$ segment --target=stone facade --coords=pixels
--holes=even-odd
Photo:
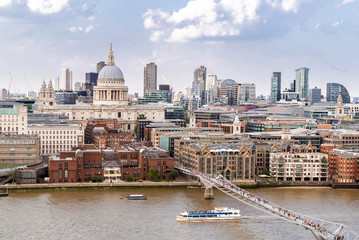
[[[282,180],[283,181],[328,181],[328,155],[320,153],[271,153],[270,156],[270,169],[269,169],[271,176],[275,177],[276,181]]]

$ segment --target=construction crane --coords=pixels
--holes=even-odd
[[[8,100],[10,100],[10,90],[11,84],[13,81],[13,74],[12,76],[11,72],[9,72],[10,78],[8,90]]]

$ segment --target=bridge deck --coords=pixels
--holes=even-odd
[[[212,186],[215,187],[224,193],[250,206],[275,216],[286,220],[311,230],[317,239],[328,239],[333,240],[346,239],[359,239],[359,235],[352,231],[349,227],[339,223],[336,223],[308,216],[286,209],[265,199],[238,187],[220,175],[216,176],[206,174],[177,165],[176,168],[180,170],[183,173],[194,176],[199,177],[205,186],[208,187]]]

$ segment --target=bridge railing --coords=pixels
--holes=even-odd
[[[309,229],[314,233],[315,232],[323,238],[326,239],[332,239],[336,240],[343,239],[359,239],[359,235],[352,230],[347,226],[340,223],[336,223],[312,217],[299,213],[290,210],[282,207],[261,197],[247,191],[237,186],[225,178],[221,175],[214,175],[202,173],[198,171],[187,168],[177,163],[176,163],[175,167],[181,171],[186,174],[203,178],[211,182],[214,186],[218,188],[218,186],[226,189],[237,194],[242,197],[276,214],[276,215]]]

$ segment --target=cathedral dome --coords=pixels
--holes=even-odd
[[[112,43],[110,46],[110,51],[109,53],[107,65],[102,68],[99,73],[98,78],[98,82],[102,82],[106,84],[108,83],[112,84],[116,84],[117,82],[124,83],[124,79],[122,71],[115,65],[113,52],[112,49]]]
[[[124,80],[123,74],[121,70],[115,65],[106,65],[108,66],[104,66],[100,71],[98,77],[98,79],[109,80]]]

